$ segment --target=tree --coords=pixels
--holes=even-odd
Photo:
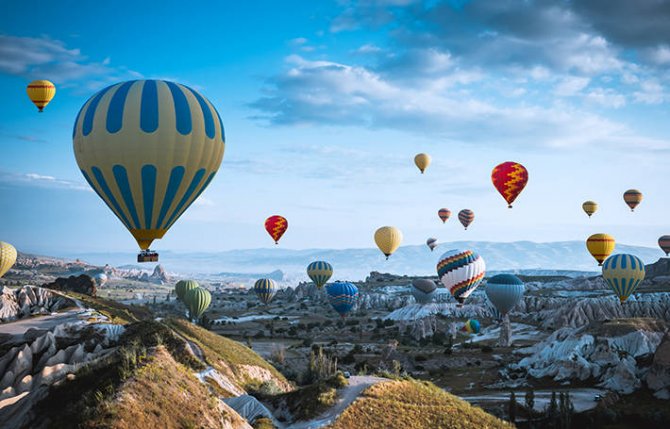
[[[551,399],[549,404],[545,412],[546,417],[547,421],[547,427],[552,428],[556,428],[558,422],[559,416],[559,408],[557,399],[555,391],[552,391]]]
[[[529,427],[533,427],[534,405],[535,404],[534,399],[534,391],[531,389],[526,392],[525,397],[525,406],[528,412],[528,415]]]
[[[574,412],[574,407],[571,400],[569,392],[561,392],[559,401],[560,423],[560,429],[569,429],[571,426],[571,419]]]
[[[510,399],[508,407],[508,411],[509,417],[510,422],[515,423],[516,421],[516,413],[517,407],[516,396],[514,391],[512,391],[510,395]]]

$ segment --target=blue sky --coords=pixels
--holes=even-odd
[[[52,2],[6,1],[0,21],[0,199],[3,203],[0,238],[24,250],[43,253],[134,250],[134,240],[80,176],[72,151],[71,130],[78,109],[96,90],[125,79],[158,78],[173,80],[196,88],[216,105],[226,128],[227,147],[219,174],[199,200],[154,248],[186,251],[265,247],[273,245],[262,226],[266,216],[281,213],[289,219],[289,229],[281,244],[289,248],[371,247],[375,228],[389,223],[403,229],[406,244],[422,244],[428,236],[449,240],[533,241],[582,240],[593,232],[608,232],[624,243],[654,246],[659,235],[670,233],[666,170],[670,153],[670,1],[454,1],[372,0],[325,2],[199,2],[194,7],[182,2]],[[490,170],[507,159],[523,163],[530,172],[530,183],[511,211],[491,185]],[[34,78],[50,78],[58,87],[56,98],[40,115],[25,96],[25,85]],[[467,232],[453,218],[443,226],[435,213],[441,207],[474,209],[477,219]],[[641,189],[646,198],[633,215],[623,203],[621,194],[629,188]],[[417,152],[431,153],[434,162],[422,177],[411,161]],[[600,202],[600,211],[590,220],[581,211],[581,203],[588,198]]]

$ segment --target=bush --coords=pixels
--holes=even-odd
[[[481,351],[484,353],[491,353],[493,352],[493,348],[491,346],[485,345],[481,347]]]
[[[311,338],[305,338],[302,343],[303,346],[306,347],[310,347],[312,345],[313,341]]]
[[[416,355],[414,359],[417,362],[424,362],[428,360],[428,358],[426,356],[422,355]]]
[[[261,417],[254,420],[252,426],[255,429],[275,429],[275,427],[271,419],[270,419],[266,417]]]

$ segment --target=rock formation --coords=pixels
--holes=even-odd
[[[42,314],[49,314],[65,308],[75,306],[75,302],[69,298],[44,288],[27,285],[17,289],[11,289],[7,287],[0,288],[0,323],[8,322],[31,315]]]
[[[96,297],[97,292],[96,283],[90,276],[83,274],[78,276],[71,276],[67,278],[59,277],[52,283],[41,285],[45,288],[64,291],[71,291]]]

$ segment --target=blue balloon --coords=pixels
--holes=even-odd
[[[489,279],[486,285],[486,294],[489,300],[503,316],[510,311],[522,300],[525,288],[524,284],[517,276],[510,274],[499,274]]]
[[[338,313],[343,317],[352,310],[359,296],[358,289],[355,285],[349,282],[338,282],[331,283],[326,285],[326,290],[329,302]]]

